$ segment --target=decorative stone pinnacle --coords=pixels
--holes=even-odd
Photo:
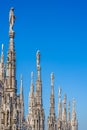
[[[37,50],[37,55],[40,54],[40,50]]]
[[[4,44],[2,44],[1,56],[1,63],[4,63]]]
[[[68,107],[68,111],[70,111],[70,102],[69,100]]]
[[[51,76],[51,86],[54,86],[54,73],[52,71]]]
[[[34,80],[34,72],[32,70],[31,75],[31,84],[33,84]]]
[[[14,10],[13,6],[10,10],[9,15],[9,32],[14,32],[13,29],[14,24],[15,20]]]
[[[52,71],[51,76],[51,93],[53,96],[54,92],[54,73]]]
[[[66,102],[67,98],[66,94],[64,95],[63,104],[64,108],[66,108]]]
[[[64,104],[66,104],[66,101],[67,97],[65,93],[64,98]]]
[[[36,54],[37,60],[37,66],[40,66],[40,51],[38,50]]]
[[[58,92],[58,96],[61,97],[61,94],[62,90],[59,86]]]
[[[75,106],[76,102],[74,98],[72,102],[73,110],[75,110]]]
[[[58,92],[59,104],[61,99],[61,94],[62,90],[59,86]]]

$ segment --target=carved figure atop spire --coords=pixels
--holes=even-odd
[[[41,65],[40,64],[40,51],[38,50],[36,54],[37,60],[37,66]]]
[[[51,91],[52,96],[54,93],[54,73],[52,71],[51,76],[51,88],[52,86]]]
[[[52,71],[51,76],[51,86],[54,86],[54,73]]]
[[[40,82],[41,78],[41,72],[40,59],[40,51],[38,50],[36,54],[36,60],[37,72],[37,78]]]
[[[11,8],[9,14],[9,22],[10,26],[9,31],[12,32],[13,32],[13,28],[15,20],[14,9],[15,8]]]

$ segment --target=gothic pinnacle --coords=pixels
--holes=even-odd
[[[54,73],[51,73],[51,89],[50,102],[50,113],[51,115],[55,115],[55,105],[54,92]]]
[[[16,56],[15,52],[14,39],[14,33],[13,29],[15,17],[14,14],[14,10],[15,9],[11,8],[9,14],[9,27],[10,25],[9,30],[9,47],[8,51],[7,60],[6,69],[7,67],[6,74],[8,82],[8,87],[13,90],[11,91],[14,93],[16,93],[17,89],[16,78],[16,58],[15,54]]]
[[[76,102],[75,99],[73,99],[72,104],[72,119],[75,119],[76,118],[75,105]]]
[[[21,98],[23,98],[23,77],[21,73],[21,77],[20,86],[20,90]]]
[[[75,110],[75,104],[76,102],[74,98],[72,102],[73,110]]]
[[[68,112],[70,112],[70,102],[69,100],[68,107]]]
[[[51,88],[52,86],[51,90],[51,94],[54,95],[54,73],[52,71],[51,76]]]
[[[31,86],[34,82],[34,72],[32,70],[31,75]]]
[[[10,44],[9,48],[12,52],[14,49],[14,40],[13,42],[15,32],[13,30],[15,20],[14,9],[15,8],[11,8],[9,14],[9,30]]]
[[[67,114],[66,107],[66,103],[67,97],[65,93],[63,101],[63,108],[62,117],[63,121],[66,121],[67,119]]]
[[[68,107],[68,121],[70,121],[70,102],[69,100]]]
[[[37,68],[37,79],[40,80],[41,80],[41,73],[40,60],[40,51],[38,50],[36,54],[37,61],[36,59],[37,64],[36,62]]]
[[[31,75],[31,91],[30,89],[31,93],[34,93],[34,72],[32,70]]]
[[[67,99],[67,95],[66,94],[64,95],[63,104],[64,109],[66,112],[66,105]]]
[[[62,107],[61,98],[61,94],[62,90],[59,86],[58,93],[58,119],[61,120],[62,118]]]
[[[9,32],[13,32],[14,23],[15,21],[14,9],[13,6],[10,10],[9,15],[9,24],[10,24],[9,28]]]
[[[1,57],[1,63],[4,63],[4,44],[2,44],[2,48]]]
[[[40,65],[40,51],[38,50],[36,54],[37,60],[37,66]]]
[[[58,93],[58,98],[60,104],[61,101],[61,94],[62,90],[59,86]]]

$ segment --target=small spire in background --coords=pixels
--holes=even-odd
[[[54,95],[54,73],[52,71],[51,76],[51,94]]]
[[[68,120],[70,123],[70,102],[69,100],[68,107]]]
[[[37,72],[37,78],[40,82],[41,78],[41,72],[40,59],[40,51],[38,50],[36,54],[36,60]]]
[[[37,66],[41,65],[40,64],[40,51],[38,50],[36,54],[37,62]]]
[[[69,100],[68,106],[68,110],[70,113],[70,102]]]
[[[66,108],[66,104],[67,96],[65,93],[63,103],[64,104],[64,108]]]
[[[4,63],[4,44],[2,44],[2,48],[1,55],[1,63]]]
[[[32,70],[31,75],[31,86],[34,82],[34,72]]]
[[[58,94],[59,104],[61,101],[61,94],[62,90],[60,86],[58,90]]]
[[[75,99],[73,99],[72,103],[72,107],[74,111],[75,109],[76,102]]]

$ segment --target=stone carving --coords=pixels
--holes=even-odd
[[[10,9],[9,18],[10,30],[8,31],[13,32],[13,28],[15,20],[14,9],[15,8],[12,8]]]
[[[0,74],[0,98],[1,102],[0,109],[0,130],[45,130],[45,115],[43,106],[42,95],[42,82],[41,75],[40,56],[40,51],[37,51],[36,58],[37,71],[37,75],[38,79],[36,81],[36,88],[34,91],[34,75],[32,71],[31,76],[31,83],[29,97],[29,105],[27,119],[25,119],[24,114],[24,105],[23,86],[23,80],[21,75],[20,92],[20,94],[17,93],[17,89],[16,72],[16,61],[14,45],[14,34],[13,28],[15,20],[14,12],[14,8],[11,8],[9,15],[9,22],[10,26],[9,28],[10,42],[7,57],[7,61],[5,65],[4,61],[4,54],[3,49],[4,49],[2,45],[2,51],[1,55],[3,56],[3,62],[0,62],[0,70],[3,70],[4,70],[3,72],[1,71]],[[66,95],[64,96],[63,103],[62,105],[62,101],[61,88],[59,88],[58,95],[59,100],[58,105],[58,119],[55,112],[55,99],[54,86],[55,88],[54,79],[54,75],[52,72],[51,77],[51,87],[50,102],[50,106],[48,120],[47,125],[48,123],[48,129],[46,130],[78,130],[78,121],[76,115],[75,107],[75,103],[73,99],[73,101],[72,118],[70,118],[71,113],[70,108],[70,106],[68,106],[68,114],[69,120],[67,120],[67,100]],[[5,71],[4,69],[4,65],[5,67]]]

